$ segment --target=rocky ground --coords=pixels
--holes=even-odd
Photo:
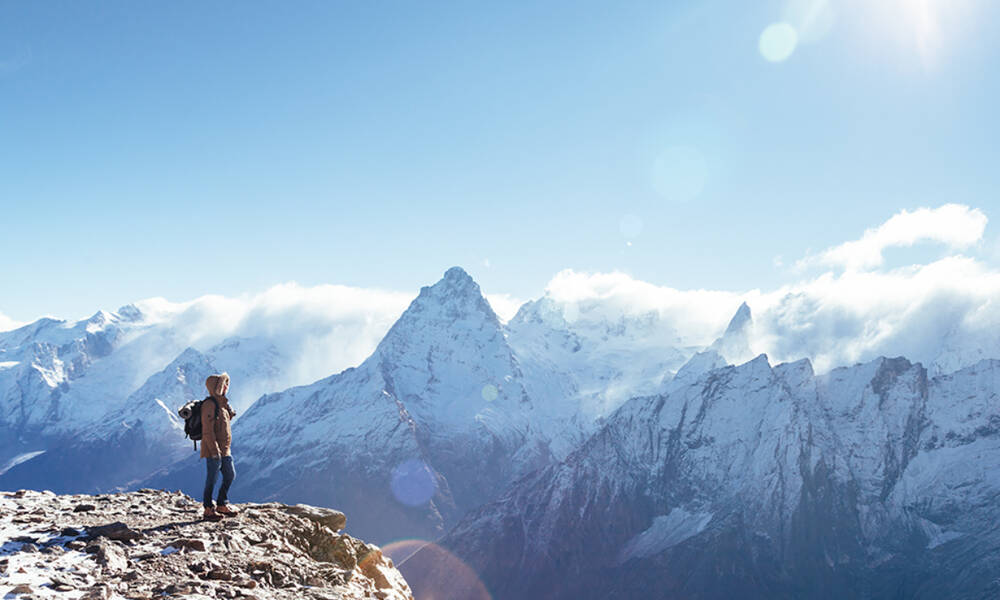
[[[391,561],[379,548],[340,532],[347,519],[339,511],[303,505],[265,504],[236,504],[241,514],[216,522],[202,521],[200,503],[181,493],[146,489],[129,493],[92,496],[30,491],[0,492],[0,598],[64,598],[68,600],[153,599],[162,597],[268,599],[353,599],[412,600],[410,589]]]

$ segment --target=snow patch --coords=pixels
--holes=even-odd
[[[12,468],[22,463],[32,459],[40,455],[45,453],[45,450],[40,450],[21,454],[8,461],[0,470],[0,475],[2,475]]]
[[[711,520],[713,513],[689,512],[680,507],[672,509],[667,515],[655,517],[651,526],[628,541],[623,547],[619,555],[619,564],[623,563],[633,558],[643,558],[658,554],[702,532]]]
[[[965,534],[955,531],[948,531],[944,529],[936,523],[924,518],[920,518],[918,522],[921,528],[928,538],[927,548],[932,549],[952,540],[963,537]]]
[[[183,425],[182,425],[179,417],[175,412],[168,408],[164,402],[158,398],[155,398],[156,403],[165,411],[170,422],[172,428],[177,429],[183,431]]]

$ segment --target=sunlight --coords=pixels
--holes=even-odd
[[[870,21],[877,30],[873,32],[878,38],[895,42],[908,54],[916,53],[924,67],[931,67],[939,63],[945,56],[950,48],[961,42],[966,30],[975,25],[974,10],[975,0],[887,0],[883,2],[860,2],[856,5],[871,17]]]

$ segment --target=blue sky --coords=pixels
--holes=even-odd
[[[235,295],[294,280],[304,285],[330,283],[416,292],[453,265],[465,266],[487,292],[535,298],[558,271],[621,272],[658,285],[726,290],[772,289],[800,276],[793,263],[855,238],[903,210],[959,203],[1000,219],[996,100],[1000,95],[1000,40],[983,25],[996,22],[1000,8],[983,0],[827,0],[784,2],[484,3],[345,2],[216,4],[196,3],[0,3],[0,281],[0,313],[21,322],[45,313],[74,318],[154,295],[180,301],[211,293]],[[771,24],[788,21],[802,39],[782,62],[761,55],[761,34]],[[996,266],[998,233],[991,222],[977,244],[962,250]],[[931,244],[885,253],[889,265],[936,256],[950,249]],[[834,16],[819,25],[797,21],[803,2]]]

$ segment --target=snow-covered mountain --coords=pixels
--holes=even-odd
[[[240,455],[241,475],[234,490],[259,497],[282,497],[293,501],[332,502],[355,513],[351,531],[366,531],[379,540],[408,534],[434,538],[465,511],[497,496],[509,481],[549,461],[544,436],[531,426],[532,402],[524,388],[520,366],[508,343],[503,328],[475,282],[462,270],[454,267],[436,285],[425,287],[363,364],[315,383],[264,396],[234,424],[234,446]],[[199,466],[174,474],[174,482],[197,477]]]
[[[179,427],[175,410],[187,400],[204,397],[204,379],[213,372],[229,370],[235,383],[230,394],[237,409],[242,411],[261,394],[286,388],[292,380],[296,360],[265,337],[229,337],[199,351],[185,344],[198,339],[203,346],[217,336],[189,323],[186,318],[163,319],[130,304],[114,313],[102,311],[79,323],[46,319],[0,335],[0,488],[40,487],[62,492],[91,492],[126,486],[132,481],[168,465],[192,449]]]
[[[754,526],[772,539],[789,533],[788,517],[800,509],[793,492],[856,477],[873,484],[879,474],[861,456],[904,470],[913,448],[885,450],[912,434],[911,415],[891,403],[857,399],[883,394],[883,380],[917,389],[929,381],[942,390],[969,370],[936,376],[900,360],[878,361],[817,375],[805,361],[770,367],[762,357],[731,368],[751,355],[758,342],[749,304],[739,305],[726,328],[695,336],[668,313],[605,303],[600,297],[572,301],[548,295],[524,305],[508,324],[501,323],[471,276],[455,267],[433,286],[424,287],[364,362],[315,382],[302,381],[301,356],[318,352],[313,332],[302,342],[270,325],[239,330],[260,335],[220,336],[202,329],[205,319],[163,317],[133,306],[75,323],[44,320],[0,336],[0,488],[34,487],[76,492],[144,484],[198,492],[204,466],[180,432],[174,410],[189,399],[202,397],[205,376],[225,369],[233,375],[231,394],[240,413],[234,424],[234,451],[239,458],[235,497],[334,504],[351,511],[353,532],[381,541],[405,537],[436,538],[480,506],[506,496],[503,520],[522,508],[541,520],[554,502],[563,522],[523,523],[555,532],[577,523],[558,510],[586,514],[591,502],[625,521],[626,540],[600,529],[621,560],[645,560],[660,538],[690,531],[737,531],[715,517],[736,518],[735,499],[754,494]],[[963,414],[985,392],[958,388],[936,419],[980,419],[986,412]],[[799,468],[801,448],[828,462],[809,462],[809,469],[843,469],[827,481]],[[486,556],[475,532],[478,520],[460,526],[455,539]],[[701,493],[700,500],[672,504],[656,486]],[[979,353],[957,343],[947,354],[960,364]],[[949,537],[941,521],[926,516],[925,531]],[[551,539],[532,535],[531,548],[548,553]],[[757,488],[727,488],[720,481],[756,482]],[[697,423],[698,435],[667,443]],[[603,447],[599,465],[580,458]],[[601,445],[611,431],[624,446]],[[612,495],[592,499],[588,486]],[[864,519],[888,519],[874,508]],[[551,475],[560,482],[536,483]],[[886,451],[872,459],[871,447]]]
[[[568,304],[546,297],[524,304],[507,326],[508,340],[522,367],[525,388],[530,396],[541,400],[536,403],[537,422],[545,429],[555,455],[561,459],[596,430],[597,422],[633,396],[651,393],[672,377],[674,372],[699,348],[685,345],[668,322],[663,321],[655,311],[634,315],[610,312],[598,302]]]
[[[370,362],[392,377],[381,388],[404,390],[406,409],[424,426],[420,443],[450,457],[457,470],[467,456],[465,444],[489,430],[489,439],[518,454],[509,465],[495,467],[508,474],[498,478],[486,473],[454,490],[462,507],[492,497],[508,479],[533,467],[552,453],[561,458],[594,430],[596,421],[633,394],[654,389],[697,348],[683,347],[657,315],[622,316],[593,303],[570,308],[547,297],[525,305],[509,326],[502,325],[472,279],[459,268],[448,271],[440,286],[428,287],[385,336]],[[78,323],[46,319],[0,335],[0,424],[5,435],[0,450],[0,486],[40,485],[55,470],[66,474],[58,491],[92,491],[125,484],[144,469],[160,467],[178,456],[183,447],[172,412],[182,401],[202,395],[200,381],[211,371],[228,370],[233,377],[232,399],[240,412],[260,395],[284,389],[306,372],[298,366],[304,353],[325,351],[312,339],[292,340],[279,328],[258,323],[242,329],[264,333],[253,337],[235,336],[217,341],[199,305],[177,310],[147,303],[99,313]],[[104,465],[100,475],[80,463],[99,461]],[[253,312],[254,321],[267,320],[266,312]]]
[[[593,314],[567,321],[559,305],[547,299],[525,305],[508,326],[502,325],[478,286],[466,272],[457,267],[448,270],[437,284],[424,288],[363,364],[315,383],[262,397],[233,427],[242,470],[234,490],[262,498],[282,498],[291,501],[335,503],[352,511],[354,532],[381,540],[404,537],[436,538],[467,511],[497,497],[511,481],[560,458],[596,430],[600,419],[630,396],[629,390],[655,390],[693,350],[677,347],[677,338],[657,339],[664,326],[651,314],[638,319],[605,319]],[[150,484],[172,487],[198,478],[195,462]]]
[[[816,376],[807,360],[773,366],[762,355],[742,365],[712,369],[679,384],[667,393],[632,399],[612,415],[603,429],[564,461],[522,478],[499,500],[475,511],[440,542],[479,573],[495,598],[598,598],[621,597],[747,598],[984,598],[996,595],[1000,505],[1000,406],[997,402],[1000,361],[987,360],[945,376],[930,378],[925,368],[901,358],[883,358]],[[421,579],[444,577],[427,552],[416,554],[401,567],[419,595]]]

